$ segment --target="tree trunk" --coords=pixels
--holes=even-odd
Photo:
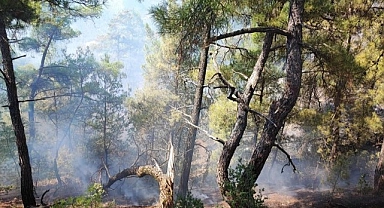
[[[210,27],[207,27],[206,30],[205,39],[201,47],[199,68],[198,81],[194,97],[194,101],[192,113],[191,117],[192,117],[191,123],[197,127],[199,123],[200,113],[202,103],[204,84],[207,66],[208,59],[209,47],[207,44],[208,40],[210,37]],[[188,183],[190,175],[190,172],[193,155],[196,137],[197,132],[197,128],[191,126],[189,130],[184,155],[184,161],[182,166],[182,170],[179,188],[178,192],[179,196],[186,196],[188,189]]]
[[[6,31],[6,27],[3,19],[0,18],[0,44],[2,57],[3,69],[3,74],[7,89],[7,94],[8,98],[10,115],[16,138],[16,143],[18,150],[19,159],[19,163],[21,170],[21,190],[22,200],[25,208],[26,207],[36,206],[36,202],[33,193],[33,184],[31,168],[29,155],[24,128],[21,117],[19,106],[17,90],[12,60],[10,48]]]
[[[47,43],[44,49],[40,63],[38,74],[34,79],[30,86],[31,91],[29,97],[30,101],[31,100],[28,104],[28,108],[29,108],[28,112],[29,126],[29,137],[30,145],[34,143],[36,138],[35,117],[35,104],[33,100],[34,100],[39,89],[38,85],[41,80],[41,78],[45,64],[46,59],[48,52],[48,50],[52,42],[53,38],[56,33],[55,29],[51,34]],[[32,151],[33,145],[30,152],[34,151],[33,150]]]
[[[379,160],[375,169],[374,178],[374,191],[377,193],[384,191],[384,140],[381,147],[380,157],[379,155]]]
[[[294,106],[299,95],[301,85],[302,65],[301,55],[302,33],[302,15],[304,8],[304,0],[293,0],[290,7],[289,16],[287,42],[287,53],[286,62],[283,68],[286,73],[285,91],[279,100],[271,102],[268,119],[265,123],[261,137],[255,149],[247,166],[248,171],[244,171],[237,185],[237,191],[250,193],[266,161],[275,142],[276,136],[280,130],[287,116]],[[217,180],[222,194],[227,201],[231,200],[226,189],[225,184],[229,182],[228,175],[228,168],[231,160],[236,148],[239,144],[247,125],[247,117],[250,109],[249,104],[266,62],[272,42],[274,33],[267,33],[264,42],[263,48],[258,60],[244,90],[244,93],[239,96],[238,100],[237,115],[237,119],[228,141],[224,143],[223,151],[219,159],[217,171]]]
[[[249,109],[249,104],[251,100],[253,95],[266,62],[272,42],[273,36],[275,34],[267,33],[264,42],[263,48],[258,60],[250,77],[247,84],[243,94],[238,98],[242,100],[238,102],[237,111],[237,118],[229,139],[224,143],[223,150],[220,156],[217,169],[217,181],[220,188],[221,193],[225,198],[227,195],[227,191],[225,185],[229,181],[228,176],[228,169],[232,158],[236,150],[239,145],[242,138],[247,125],[247,120]]]
[[[276,136],[282,127],[286,118],[293,108],[299,95],[301,86],[302,68],[301,50],[302,40],[302,16],[304,9],[304,0],[293,0],[291,3],[288,27],[288,31],[291,35],[287,37],[287,55],[286,62],[283,69],[286,73],[286,80],[284,92],[281,98],[271,104],[268,117],[275,123],[267,122],[265,123],[261,138],[254,151],[248,164],[249,171],[245,171],[241,177],[240,184],[244,184],[244,186],[239,188],[244,191],[248,191],[252,189],[254,184],[259,176],[275,142]],[[245,183],[251,179],[252,183]]]

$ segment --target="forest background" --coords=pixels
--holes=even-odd
[[[235,198],[230,188],[250,192],[255,186],[269,188],[298,186],[313,189],[329,189],[333,194],[338,188],[353,187],[363,192],[381,190],[383,177],[382,165],[383,139],[384,33],[383,1],[356,0],[335,2],[315,0],[307,1],[238,1],[192,0],[183,2],[171,1],[165,2],[109,1],[103,6],[74,7],[76,12],[64,7],[51,7],[48,1],[39,1],[38,21],[19,24],[17,17],[6,26],[15,74],[21,117],[25,127],[34,188],[54,184],[58,189],[68,186],[76,187],[80,194],[95,182],[107,185],[134,204],[157,197],[159,190],[158,183],[149,177],[142,179],[127,179],[110,185],[111,178],[125,169],[156,164],[166,173],[171,145],[174,150],[174,176],[175,192],[184,197],[190,191],[214,186],[228,202]],[[9,90],[4,81],[1,92],[0,181],[1,187],[20,187],[19,155],[10,110]],[[248,171],[254,173],[247,183]],[[3,80],[9,79],[3,69]],[[135,11],[132,6],[142,8]]]

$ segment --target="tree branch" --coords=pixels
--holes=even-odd
[[[205,130],[200,127],[193,124],[189,121],[186,119],[185,118],[186,123],[190,125],[195,128],[196,128],[201,131],[205,134],[211,139],[222,144],[223,146],[225,143],[225,141],[208,133],[209,132]]]
[[[257,27],[255,28],[245,28],[231,32],[215,36],[211,37],[208,42],[208,43],[212,43],[218,40],[222,40],[223,39],[240,35],[244,34],[260,32],[270,32],[278,34],[289,37],[291,35],[288,31],[281,29],[273,27]]]
[[[282,174],[283,172],[285,167],[288,166],[292,165],[293,171],[294,172],[298,171],[297,170],[296,167],[293,162],[290,155],[285,151],[282,147],[275,143],[275,144],[272,145],[276,147],[287,156],[288,162],[288,163],[283,166],[281,172]]]
[[[17,57],[12,58],[12,60],[15,60],[21,58],[26,57],[26,55],[22,55]]]
[[[271,119],[266,116],[265,116],[262,114],[258,112],[257,111],[250,108],[247,109],[247,110],[252,113],[263,118],[269,122],[277,128],[276,122],[275,124]]]
[[[216,72],[211,78],[211,81],[208,83],[212,83],[215,79],[212,78],[217,77],[229,90],[229,94],[228,92],[227,98],[233,101],[240,103],[244,103],[243,99],[241,97],[241,93],[234,87],[224,78],[220,72]],[[222,88],[224,87],[219,87]]]

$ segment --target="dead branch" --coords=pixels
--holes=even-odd
[[[285,151],[282,147],[275,143],[275,144],[272,145],[276,147],[287,156],[288,162],[288,163],[283,166],[281,172],[282,174],[283,172],[285,167],[288,166],[292,165],[293,170],[294,174],[297,170],[296,167],[293,162],[290,155]]]
[[[210,134],[209,133],[209,132],[196,125],[195,125],[187,119],[185,118],[184,117],[185,122],[195,128],[199,130],[205,134],[211,139],[222,144],[223,146],[225,142],[225,141],[221,139]],[[183,115],[183,116],[191,119],[191,116],[175,108],[173,109],[178,112]]]
[[[205,130],[200,127],[193,124],[189,121],[186,119],[185,118],[186,123],[190,125],[195,128],[196,128],[205,134],[211,139],[222,144],[223,146],[225,143],[225,141],[208,133],[209,132]]]
[[[221,86],[213,87],[214,89],[219,88],[225,88],[225,87],[229,88],[231,92],[228,94],[227,98],[231,100],[239,103],[243,103],[243,100],[241,99],[240,92],[237,91],[236,88],[231,85],[230,84],[222,75],[220,72],[216,73],[211,77],[211,79],[210,83],[212,83],[214,81],[214,77],[216,77],[217,76],[222,82],[225,86]],[[254,110],[249,107],[247,107],[247,111],[257,115],[263,118],[272,124],[276,127],[278,126],[269,118],[260,113],[255,110]],[[233,97],[234,94],[237,97]]]
[[[271,119],[264,115],[258,112],[257,111],[250,108],[246,109],[253,114],[263,118],[269,122],[277,128],[277,126]]]
[[[137,166],[128,168],[118,173],[110,178],[107,184],[103,185],[103,188],[106,189],[110,188],[112,184],[113,184],[117,181],[127,177],[132,176],[142,177],[148,175],[152,176],[159,184],[160,192],[159,201],[160,199],[160,206],[163,207],[173,207],[173,178],[168,177],[168,176],[161,171],[158,167],[152,165],[148,165],[146,166]]]
[[[12,58],[12,60],[15,60],[21,58],[26,57],[26,55],[22,55],[17,57]]]
[[[43,193],[40,201],[42,206],[46,206],[49,205],[43,202],[44,197],[46,194],[47,193],[51,190],[49,189],[47,190]]]
[[[44,100],[52,98],[61,97],[76,95],[78,93],[66,93],[64,94],[58,95],[48,96],[40,98],[32,99],[21,100],[17,101],[20,103],[27,102],[32,102]],[[9,105],[3,105],[0,107],[9,107]]]
[[[231,100],[239,103],[243,103],[244,102],[242,98],[241,97],[241,93],[225,79],[220,72],[216,72],[211,78],[209,83],[211,83],[216,80],[213,78],[217,77],[224,85],[225,86],[229,89],[229,91],[227,97],[227,98]],[[220,88],[222,88],[221,86]]]
[[[107,166],[107,165],[102,157],[102,162],[105,170],[108,177],[109,178],[110,178],[110,174],[109,169]]]

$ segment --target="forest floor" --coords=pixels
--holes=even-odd
[[[384,195],[373,195],[370,190],[363,193],[350,189],[338,189],[333,194],[328,190],[313,190],[302,188],[296,188],[298,189],[281,187],[281,190],[277,192],[263,192],[263,196],[268,198],[265,199],[265,206],[273,208],[275,207],[280,208],[305,208],[309,207],[320,208],[330,208],[334,207],[343,208],[379,208],[384,207]],[[199,193],[206,208],[230,208],[227,204],[223,202],[218,191],[216,190],[205,189],[195,190],[195,193]],[[104,198],[104,207],[116,207],[120,208],[127,207],[138,208],[142,207],[151,208],[156,206],[150,205],[155,201],[142,201],[135,205],[122,197],[110,196]],[[20,190],[14,189],[13,190],[3,191],[5,190],[0,191],[0,207],[22,207],[20,192]],[[54,190],[53,192],[49,192],[44,200],[53,203],[56,199],[66,198],[76,193],[76,190],[67,188],[59,190]],[[111,206],[111,201],[114,201],[115,205]],[[38,189],[43,192],[43,187]],[[38,203],[40,203],[40,199],[37,199]]]

